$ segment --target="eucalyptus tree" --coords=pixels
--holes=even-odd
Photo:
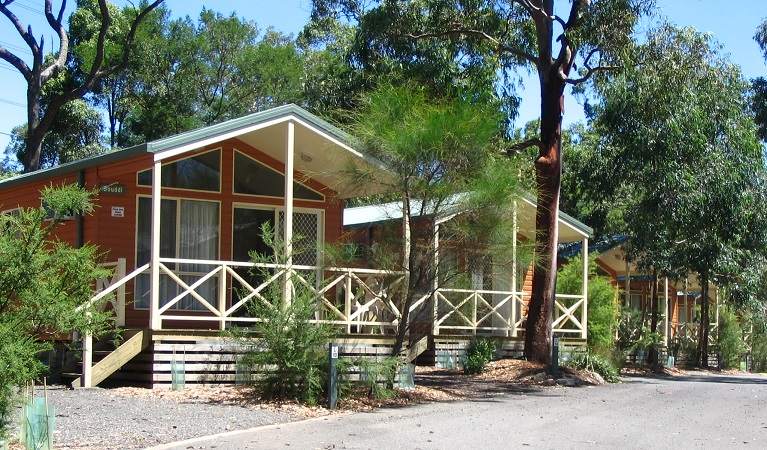
[[[493,67],[496,74],[486,79],[486,83],[495,83],[498,72],[503,74],[501,87],[512,93],[515,69],[524,68],[537,74],[540,88],[541,116],[539,136],[513,146],[514,150],[533,147],[538,150],[535,160],[538,207],[536,219],[537,252],[542,263],[535,268],[526,332],[525,355],[529,360],[551,363],[552,327],[556,275],[557,227],[562,167],[561,148],[564,88],[587,82],[595,73],[616,68],[621,62],[625,49],[633,45],[633,30],[640,17],[652,11],[653,0],[575,0],[569,3],[550,0],[450,0],[396,1],[314,0],[313,18],[340,18],[355,21],[363,31],[364,43],[360,52],[375,52],[382,55],[401,54],[404,61],[427,62],[432,55],[422,53],[423,46],[451,56],[438,60],[465,64],[470,68]],[[444,72],[444,66],[436,66],[436,75]]]
[[[63,106],[51,126],[42,143],[39,167],[42,169],[100,154],[108,151],[103,138],[104,128],[100,111],[87,104],[83,99],[77,99]],[[25,124],[12,128],[10,143],[5,150],[4,165],[6,169],[16,171],[16,161],[23,161],[27,151],[27,128]]]
[[[760,137],[763,141],[767,141],[767,77],[758,77],[752,80],[753,94],[752,107],[755,113]],[[767,19],[757,28],[754,38],[762,50],[766,62],[767,60]]]
[[[597,85],[600,100],[594,109],[596,133],[602,137],[598,149],[600,176],[613,180],[612,197],[628,194],[623,200],[622,219],[626,231],[632,238],[627,254],[639,267],[651,273],[655,286],[658,277],[681,277],[696,272],[703,292],[698,343],[699,364],[706,365],[709,317],[708,286],[711,281],[723,283],[736,278],[746,262],[744,255],[764,248],[765,227],[762,223],[765,188],[764,156],[747,105],[747,84],[738,68],[721,55],[719,46],[708,36],[692,30],[663,25],[651,32],[636,54],[637,63],[615,74],[606,74]],[[651,331],[656,331],[658,320],[658,293],[653,289]]]
[[[65,26],[66,0],[62,0],[57,12],[54,12],[52,0],[45,0],[43,10],[47,22],[58,38],[58,49],[46,49],[43,35],[36,37],[31,26],[25,26],[13,11],[14,0],[1,0],[0,11],[27,46],[32,54],[31,65],[18,55],[13,53],[4,45],[0,44],[0,58],[10,64],[25,78],[27,85],[27,150],[22,162],[25,173],[39,169],[43,140],[60,110],[67,103],[85,96],[94,86],[98,80],[122,70],[128,63],[137,27],[147,14],[164,1],[156,0],[139,8],[130,8],[131,12],[120,50],[116,55],[109,55],[107,51],[107,36],[114,32],[111,7],[106,0],[93,0],[83,1],[77,4],[84,7],[98,5],[93,18],[98,24],[98,31],[93,37],[93,57],[87,61],[87,69],[77,84],[53,95],[43,104],[42,99],[43,87],[62,71],[67,70],[67,61],[71,56],[70,35]],[[48,53],[53,54],[52,58],[45,60]]]
[[[500,62],[493,53],[476,51],[476,45],[485,47],[482,42],[457,39],[449,47],[436,40],[414,40],[402,35],[396,8],[392,2],[370,2],[371,5],[380,4],[380,8],[366,10],[361,2],[351,2],[318,0],[313,3],[311,19],[299,36],[299,41],[309,52],[305,53],[310,62],[321,61],[325,69],[312,64],[307,71],[309,108],[343,119],[343,114],[338,114],[338,110],[351,110],[356,108],[360,94],[373,89],[382,81],[401,83],[413,81],[422,85],[434,97],[450,97],[461,91],[505,110],[509,117],[515,116],[518,103],[513,83],[499,84],[497,75],[503,71]],[[322,72],[331,72],[333,76],[325,76]]]
[[[188,17],[171,20],[168,9],[158,9],[138,30],[136,40],[141,43],[128,70],[102,81],[94,100],[110,112],[110,125],[112,146],[123,146],[163,137],[288,103],[303,103],[303,57],[292,38],[269,28],[263,33],[254,22],[208,10],[204,8],[196,21]]]

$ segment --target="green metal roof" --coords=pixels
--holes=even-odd
[[[82,170],[100,165],[122,161],[147,153],[157,153],[201,141],[210,138],[227,135],[240,130],[244,132],[249,128],[277,119],[284,117],[294,116],[306,122],[348,146],[350,139],[348,134],[324,120],[294,104],[289,104],[206,127],[123,149],[118,150],[68,163],[58,165],[54,167],[20,175],[0,181],[0,191],[9,188],[68,174],[76,173]],[[380,163],[360,154],[365,159],[372,164],[382,167]]]
[[[289,116],[296,116],[306,121],[342,142],[348,144],[350,138],[346,133],[326,121],[294,104],[289,104],[267,110],[202,128],[182,133],[147,143],[147,152],[156,153],[175,148],[209,138],[213,138],[249,128],[279,118]]]

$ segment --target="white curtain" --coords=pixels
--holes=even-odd
[[[181,210],[179,228],[179,259],[219,260],[219,204],[215,202],[188,200],[181,200]],[[214,268],[209,264],[182,264],[179,270],[188,274],[182,276],[183,281],[190,285]],[[216,306],[217,286],[217,279],[212,278],[197,288],[196,292],[212,304]],[[177,305],[181,309],[206,309],[193,296],[188,295]]]

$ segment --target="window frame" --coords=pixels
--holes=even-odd
[[[236,161],[238,153],[271,171],[283,177],[283,181],[286,178],[287,174],[278,170],[250,155],[246,152],[240,150],[235,147],[232,152],[232,180],[231,191],[234,196],[243,196],[251,198],[258,198],[283,200],[285,196],[274,196],[255,194],[241,193],[235,191],[236,182],[237,166]],[[294,177],[293,182],[307,189],[321,197],[321,199],[310,199],[294,196],[295,200],[317,203],[325,203],[327,200],[327,196],[306,184],[298,180]]]
[[[216,203],[218,207],[217,228],[218,226],[217,247],[217,256],[216,261],[220,259],[222,248],[221,244],[222,238],[222,210],[223,202],[218,200],[173,196],[162,196],[160,200],[171,200],[176,202],[175,223],[175,238],[174,259],[180,259],[179,254],[181,246],[180,235],[182,207],[181,206],[181,201],[196,201],[212,203]],[[139,239],[139,215],[141,198],[146,198],[152,201],[152,195],[136,194],[136,210],[134,240],[134,247],[135,267],[139,267],[138,257]],[[139,300],[134,298],[133,306],[135,310],[149,310],[152,306],[138,306]],[[180,311],[204,311],[204,309],[192,309],[178,308],[174,306],[169,310]],[[151,247],[151,231],[150,233],[150,249]],[[151,263],[151,255],[149,261]]]
[[[161,186],[162,189],[171,189],[184,192],[189,192],[213,194],[223,194],[223,182],[224,178],[223,173],[223,155],[224,151],[223,147],[216,147],[187,156],[169,161],[161,164],[161,169],[166,166],[177,163],[186,159],[190,159],[205,154],[218,151],[219,153],[219,167],[218,172],[219,180],[218,185],[218,190],[205,190],[165,186]],[[139,180],[139,174],[146,172],[152,172],[153,166],[148,169],[140,170],[136,172],[136,186],[140,188],[152,188],[152,184],[142,184]]]

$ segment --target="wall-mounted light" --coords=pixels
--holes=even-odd
[[[313,158],[311,156],[302,153],[301,156],[301,160],[308,163],[311,162],[312,162]]]

